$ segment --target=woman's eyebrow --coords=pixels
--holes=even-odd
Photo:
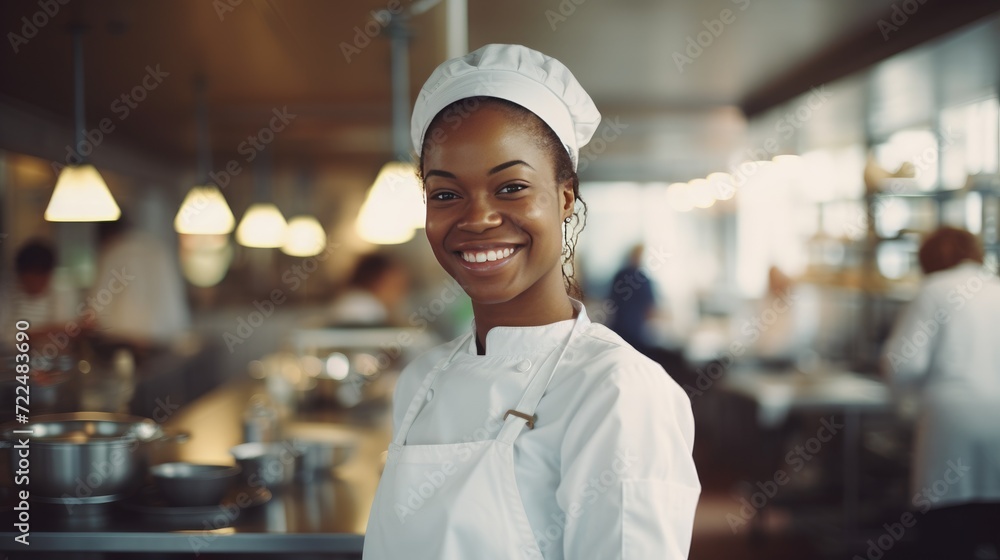
[[[488,171],[487,176],[492,175],[516,165],[524,165],[534,170],[532,166],[524,161],[520,160],[513,160],[494,167]],[[452,179],[458,178],[452,173],[443,170],[433,169],[428,171],[424,175],[425,179],[430,177],[437,176]]]
[[[534,170],[534,168],[527,163],[521,160],[514,160],[498,165],[489,170],[488,175],[492,175],[499,172],[516,165],[524,165]]]
[[[452,179],[458,178],[453,174],[449,172],[441,170],[428,170],[424,175],[425,179],[430,177],[437,176]]]

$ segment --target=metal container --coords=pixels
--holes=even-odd
[[[289,438],[301,454],[297,475],[301,480],[308,481],[331,476],[334,468],[348,461],[353,455],[359,440],[357,434],[341,427],[328,424],[307,422],[289,425],[286,431]]]
[[[14,474],[23,467],[21,440],[30,440],[30,481],[28,487],[32,499],[43,502],[69,504],[100,503],[119,500],[133,493],[141,484],[149,464],[149,454],[152,445],[168,441],[184,441],[188,434],[167,435],[160,425],[149,419],[124,415],[103,413],[73,413],[39,416],[26,425],[10,423],[0,427],[0,447],[10,449],[10,465]],[[30,434],[14,433],[18,431],[30,431]]]
[[[293,481],[303,452],[290,442],[278,443],[269,443],[251,442],[234,446],[230,451],[237,463],[242,469],[243,478],[246,485],[253,488],[257,488],[263,486],[273,491],[289,484]]]
[[[149,470],[163,498],[169,505],[181,507],[194,507],[218,505],[229,492],[242,469],[238,466],[215,465],[174,462],[154,466]]]

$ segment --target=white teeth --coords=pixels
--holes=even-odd
[[[462,252],[461,257],[467,262],[473,262],[480,263],[489,261],[492,262],[506,258],[513,254],[514,249],[509,247],[498,250],[491,250],[484,252]]]

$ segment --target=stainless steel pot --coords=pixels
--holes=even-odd
[[[31,498],[41,502],[72,504],[109,502],[124,498],[136,490],[147,473],[152,446],[167,441],[185,441],[189,435],[183,433],[167,434],[160,425],[150,419],[116,414],[85,412],[38,416],[27,424],[7,424],[0,428],[0,446],[10,450],[10,463],[15,485],[20,481],[16,474],[23,468],[23,442],[27,440],[30,470],[27,480]],[[14,433],[21,430],[31,430],[31,434]]]

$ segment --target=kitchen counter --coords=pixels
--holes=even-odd
[[[382,399],[350,409],[333,409],[297,416],[295,421],[328,422],[358,434],[359,444],[352,457],[334,470],[333,476],[307,483],[297,480],[264,503],[227,512],[220,507],[217,514],[194,516],[138,513],[119,504],[61,506],[31,503],[30,547],[13,541],[17,533],[9,532],[14,520],[13,501],[5,500],[0,516],[6,531],[0,535],[0,551],[16,551],[20,553],[65,552],[193,553],[206,554],[285,553],[342,553],[351,558],[362,550],[365,527],[380,475],[381,455],[390,441],[391,425],[388,401]],[[165,418],[164,428],[191,432],[191,440],[177,447],[179,461],[233,464],[229,449],[242,441],[243,409],[252,395],[264,389],[258,382],[242,381],[224,385]]]

